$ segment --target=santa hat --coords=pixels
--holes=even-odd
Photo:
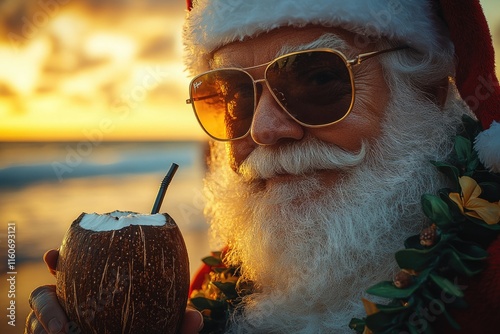
[[[476,139],[475,147],[483,164],[494,172],[500,172],[500,109],[500,86],[494,69],[494,52],[490,32],[479,0],[458,1],[454,0],[277,0],[270,1],[256,0],[187,0],[188,12],[184,26],[185,60],[188,69],[194,73],[203,69],[203,59],[218,47],[284,26],[301,27],[310,24],[335,27],[339,27],[363,36],[376,38],[383,37],[399,41],[421,52],[431,52],[454,47],[456,56],[456,84],[462,98],[469,106],[483,126],[484,130]]]

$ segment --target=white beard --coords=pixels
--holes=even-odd
[[[207,210],[213,233],[220,246],[229,246],[228,263],[235,265],[241,264],[245,279],[252,280],[257,288],[256,292],[244,298],[242,312],[232,319],[231,331],[241,333],[352,333],[348,326],[350,318],[366,316],[361,301],[365,289],[380,281],[391,280],[397,267],[393,254],[404,247],[403,242],[409,236],[418,233],[426,223],[421,209],[420,198],[423,193],[433,193],[446,185],[429,160],[445,160],[452,148],[451,139],[467,107],[451,94],[445,111],[411,91],[402,89],[389,105],[381,139],[361,153],[349,154],[343,151],[340,162],[338,158],[339,149],[316,141],[310,138],[293,153],[284,153],[281,160],[269,147],[258,147],[241,169],[241,175],[230,170],[223,144],[215,144],[211,168],[206,180]],[[285,172],[303,175],[298,181],[277,183],[264,189],[260,178]],[[329,188],[311,170],[319,164],[318,170],[328,168],[342,176]],[[325,156],[333,157],[330,162]]]

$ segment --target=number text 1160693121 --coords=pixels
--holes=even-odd
[[[15,222],[9,222],[7,226],[7,282],[7,297],[9,301],[7,309],[7,321],[10,326],[16,326],[16,277],[17,273],[16,268],[16,226]]]

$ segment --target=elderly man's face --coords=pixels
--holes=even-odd
[[[363,140],[371,142],[379,136],[381,122],[389,95],[387,86],[383,78],[382,68],[376,59],[372,59],[354,68],[356,95],[354,106],[350,114],[341,122],[321,128],[306,128],[296,122],[285,113],[273,98],[268,89],[264,87],[256,108],[250,133],[247,137],[228,143],[232,168],[236,170],[254,149],[259,146],[266,146],[277,147],[290,142],[302,140],[307,137],[314,137],[324,142],[331,143],[349,152],[355,152],[359,150]],[[240,67],[244,68],[268,62],[274,59],[284,46],[292,49],[309,44],[325,33],[332,33],[340,37],[347,46],[347,57],[372,50],[360,49],[355,46],[354,35],[339,29],[311,26],[299,29],[295,28],[282,28],[243,42],[236,42],[223,47],[216,51],[213,56],[214,67]],[[255,79],[263,78],[264,66],[249,71]],[[281,178],[291,179],[291,175],[281,175],[266,182],[276,181]],[[329,172],[325,179],[335,179],[335,173]]]
[[[424,220],[419,198],[423,193],[433,193],[447,185],[429,160],[444,161],[452,147],[451,139],[464,111],[460,104],[450,101],[444,108],[430,99],[428,89],[417,87],[408,80],[408,73],[434,75],[422,70],[414,55],[402,53],[399,57],[386,57],[383,71],[378,58],[372,58],[354,68],[356,97],[353,109],[345,119],[331,126],[313,129],[300,126],[284,112],[265,86],[258,102],[249,136],[226,144],[214,143],[205,185],[207,202],[206,211],[213,234],[221,247],[228,246],[225,262],[240,266],[244,278],[254,282],[258,292],[245,297],[245,311],[238,326],[251,328],[241,332],[281,332],[286,323],[291,333],[305,327],[311,332],[342,332],[353,315],[364,316],[364,310],[359,302],[366,287],[391,277],[396,267],[394,255],[408,236],[420,232]],[[310,26],[302,29],[283,28],[243,42],[232,43],[216,51],[213,56],[213,67],[249,67],[268,62],[280,54],[306,48],[337,47],[350,59],[360,53],[381,49],[356,47],[354,36],[344,31]],[[263,67],[249,70],[255,81],[263,77]],[[322,330],[323,326],[330,326],[335,330]]]

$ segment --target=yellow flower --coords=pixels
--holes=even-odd
[[[500,202],[496,203],[492,203],[478,197],[480,196],[482,190],[475,180],[467,176],[459,177],[459,182],[462,190],[462,194],[456,193],[450,193],[449,196],[451,200],[457,204],[463,214],[483,220],[490,225],[497,224],[500,220]]]

